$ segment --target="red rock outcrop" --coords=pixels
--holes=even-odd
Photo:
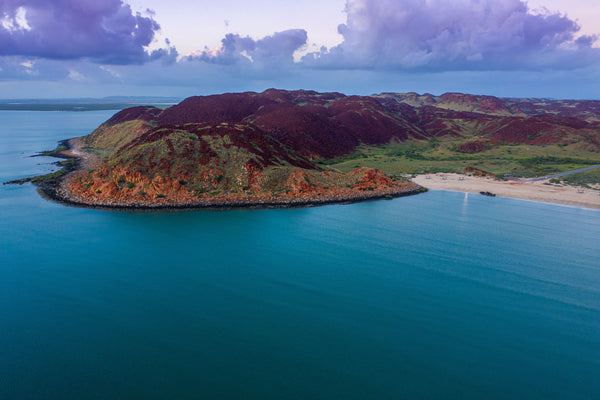
[[[488,144],[484,142],[480,141],[474,141],[472,142],[468,142],[461,145],[457,147],[457,150],[461,152],[468,153],[474,153],[484,151],[488,149]]]

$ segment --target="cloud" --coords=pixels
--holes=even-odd
[[[594,36],[582,36],[576,23],[563,15],[546,11],[533,14],[521,0],[346,0],[347,21],[338,28],[344,39],[340,45],[308,54],[298,62],[297,56],[307,51],[307,32],[302,29],[285,30],[260,38],[231,33],[223,38],[219,47],[197,51],[178,58],[177,50],[168,41],[155,51],[148,50],[149,43],[156,49],[155,37],[159,28],[153,13],[134,14],[127,5],[118,0],[0,0],[0,92],[7,97],[137,95],[174,95],[181,96],[250,90],[259,91],[272,87],[366,94],[384,91],[408,91],[440,93],[454,91],[511,96],[530,96],[596,98],[600,92],[600,49],[592,47],[598,39]]]
[[[305,46],[307,41],[307,32],[302,29],[293,29],[275,33],[258,40],[253,39],[248,36],[243,37],[238,34],[228,33],[222,41],[222,45],[218,48],[214,49],[205,48],[204,50],[193,52],[187,55],[189,60],[203,61],[208,63],[228,65],[240,63],[245,64],[251,63],[257,66],[275,66],[285,64],[289,64],[294,61],[293,56],[295,52]]]
[[[578,68],[599,61],[599,50],[592,47],[597,38],[589,36],[576,37],[580,28],[576,22],[563,15],[546,11],[539,14],[532,13],[524,1],[515,0],[346,0],[347,23],[338,26],[338,32],[345,38],[341,44],[331,49],[309,54],[303,58],[305,64],[313,67],[371,69],[395,69],[411,71],[476,70],[506,70],[543,68],[560,69]]]
[[[56,80],[65,79],[70,74],[66,67],[51,60],[36,59],[8,56],[10,57],[0,57],[0,81],[8,81],[12,80],[23,81],[33,81]]]
[[[139,64],[161,58],[165,58],[172,61],[177,55],[174,46],[149,52],[145,49],[153,40],[160,27],[150,12],[147,16],[132,12],[131,7],[120,0],[5,0],[0,2],[0,56],[18,56],[60,60],[86,59],[105,64]]]

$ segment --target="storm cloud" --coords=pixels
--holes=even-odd
[[[578,68],[599,61],[598,49],[591,47],[598,37],[586,36],[577,37],[579,27],[576,22],[561,14],[548,12],[536,14],[529,10],[525,2],[516,0],[348,0],[346,6],[347,22],[338,26],[338,31],[343,37],[343,42],[338,46],[305,56],[304,63],[316,67],[362,69],[378,68],[389,69],[430,71],[457,70],[504,70],[541,68],[562,69]]]
[[[131,7],[119,0],[3,0],[0,3],[0,56],[18,56],[60,60],[89,59],[95,62],[107,64],[139,64],[161,58],[174,60],[176,53],[174,46],[149,52],[145,49],[153,40],[160,27],[149,12],[147,16],[132,12]]]

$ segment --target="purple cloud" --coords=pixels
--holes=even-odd
[[[574,68],[588,65],[599,59],[598,50],[591,47],[598,37],[585,36],[574,40],[579,28],[576,22],[563,15],[554,13],[534,14],[529,10],[526,3],[520,0],[464,0],[458,1],[436,0],[346,0],[347,23],[339,25],[338,30],[344,39],[341,44],[329,50],[307,55],[303,60],[308,65],[320,67],[345,68],[387,68],[407,70],[488,70],[546,68]]]
[[[160,26],[151,16],[143,16],[138,13],[134,14],[128,5],[119,0],[0,0],[0,56],[20,56],[63,60],[87,58],[103,64],[138,64],[164,57],[168,58],[176,55],[176,50],[172,47],[156,50],[150,54],[145,49],[152,41]]]
[[[292,29],[276,33],[258,40],[255,40],[248,36],[244,37],[237,34],[227,34],[223,40],[221,47],[214,49],[205,48],[204,50],[191,53],[187,56],[191,60],[197,60],[217,64],[253,63],[259,65],[271,65],[288,64],[293,62],[293,53],[305,46],[307,41],[307,32],[302,29]]]

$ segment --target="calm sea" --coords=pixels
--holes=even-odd
[[[0,399],[600,399],[600,211],[448,192],[433,192],[395,200],[288,210],[204,211],[168,213],[126,213],[68,207],[42,199],[31,184],[0,186]],[[54,148],[58,140],[86,134],[113,112],[0,112],[0,181],[21,178],[52,170],[51,158],[29,157],[39,151]]]

